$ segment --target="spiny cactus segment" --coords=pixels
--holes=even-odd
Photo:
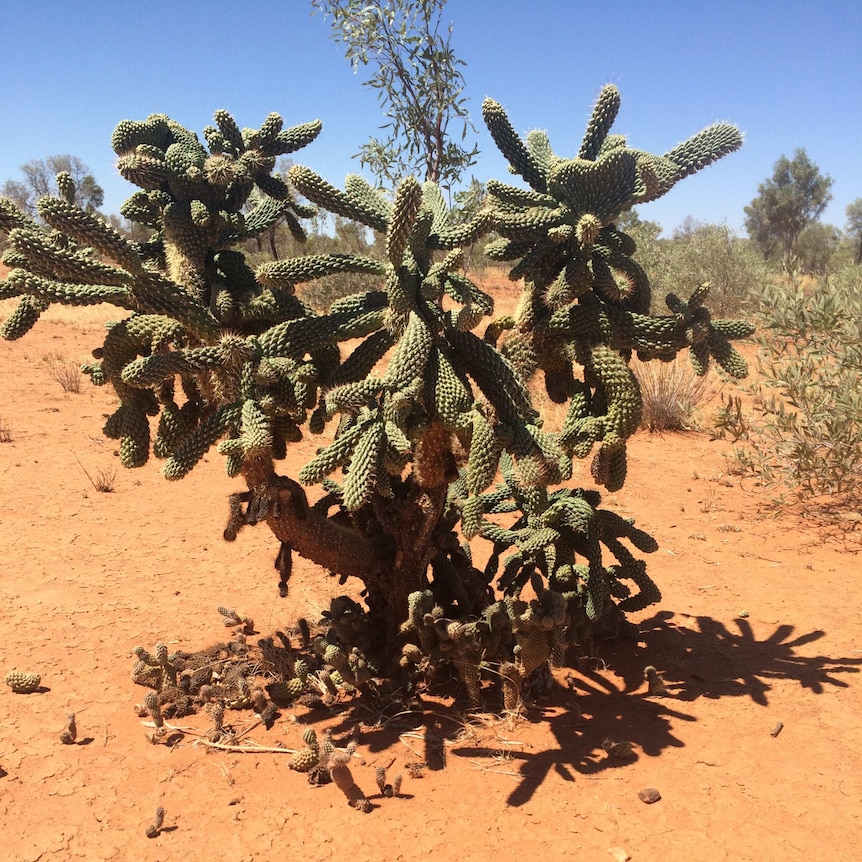
[[[16,670],[11,670],[5,677],[5,682],[15,694],[28,694],[33,693],[39,690],[41,683],[41,677],[38,673]]]
[[[336,751],[329,756],[329,772],[332,780],[345,796],[349,805],[364,813],[371,812],[371,803],[356,783],[348,765],[349,755]]]
[[[9,247],[3,259],[13,270],[3,284],[3,296],[22,296],[18,308],[5,322],[2,333],[5,338],[21,338],[52,301],[81,306],[107,301],[133,314],[112,327],[87,370],[96,384],[111,383],[120,398],[120,407],[107,422],[105,434],[118,440],[124,466],[143,466],[152,450],[167,461],[164,473],[170,478],[183,477],[221,436],[230,435],[238,452],[256,451],[296,439],[309,402],[313,405],[320,363],[331,369],[333,356],[313,349],[314,361],[266,361],[255,336],[278,323],[312,315],[311,310],[293,296],[294,283],[361,264],[321,256],[303,258],[289,270],[265,265],[258,279],[237,246],[283,220],[301,235],[298,219],[314,214],[311,207],[297,203],[289,186],[273,172],[277,156],[293,152],[314,140],[320,130],[319,122],[283,129],[281,117],[272,113],[259,130],[239,130],[227,111],[216,112],[216,126],[204,130],[205,146],[193,133],[163,115],[119,123],[112,138],[121,174],[142,188],[122,206],[122,214],[154,231],[149,241],[135,244],[98,217],[73,206],[74,187],[69,176],[59,183],[63,196],[39,201],[41,225],[16,212],[6,200],[0,208],[0,228],[9,233]],[[246,406],[248,401],[266,404],[263,420]],[[158,427],[152,436],[149,417],[160,416]],[[227,452],[230,470],[237,453]],[[179,404],[174,390],[183,389]]]
[[[68,713],[66,717],[66,726],[59,736],[60,741],[65,745],[72,745],[77,743],[77,725],[75,713]]]
[[[380,675],[378,669],[355,644],[368,644],[366,613],[357,602],[343,595],[333,599],[314,638],[304,639],[302,625],[290,634],[277,630],[274,637],[262,637],[253,646],[239,630],[229,642],[216,644],[194,653],[178,650],[169,654],[164,644],[157,644],[152,652],[140,646],[134,649],[133,681],[149,689],[140,708],[141,715],[148,713],[162,740],[167,721],[207,709],[214,723],[207,738],[214,742],[224,742],[232,731],[225,723],[225,710],[253,709],[266,729],[272,728],[281,707],[297,705],[330,705],[339,699],[349,698]],[[222,618],[232,621],[236,630],[244,617],[237,621],[227,608],[221,608]]]
[[[644,675],[648,684],[648,692],[649,696],[657,696],[659,697],[668,696],[670,693],[661,675],[654,666],[651,665],[644,668]]]
[[[153,822],[146,827],[145,834],[147,838],[154,838],[158,836],[163,828],[166,811],[164,807],[158,806],[155,811]]]
[[[222,617],[222,621],[225,626],[231,628],[237,628],[249,635],[254,632],[254,621],[249,617],[240,613],[233,609],[220,606],[216,609]]]
[[[741,146],[742,137],[736,127],[716,123],[661,156],[628,147],[624,137],[609,133],[620,106],[619,92],[610,84],[599,95],[577,157],[564,159],[553,153],[546,134],[534,131],[524,141],[516,134],[502,106],[487,98],[482,114],[498,146],[513,170],[529,184],[529,191],[493,180],[488,185],[491,201],[487,217],[500,237],[485,249],[492,258],[513,262],[510,278],[524,280],[524,294],[518,318],[503,339],[501,350],[527,378],[541,369],[550,399],[570,405],[569,418],[559,441],[568,455],[583,458],[598,444],[591,471],[595,481],[613,491],[621,487],[626,475],[625,441],[638,426],[641,406],[639,388],[626,364],[633,350],[643,359],[668,359],[687,346],[696,371],[706,373],[710,355],[732,376],[744,376],[747,368],[729,340],[751,334],[752,327],[740,321],[713,321],[703,304],[709,285],[697,287],[688,303],[669,295],[667,302],[673,316],[649,317],[651,298],[648,276],[634,259],[635,242],[616,226],[620,214],[666,193],[675,183]],[[573,373],[573,365],[583,367],[580,375]]]

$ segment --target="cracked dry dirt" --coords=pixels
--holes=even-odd
[[[725,473],[728,445],[701,434],[638,436],[632,441],[629,480],[603,501],[654,535],[661,545],[648,564],[664,595],[661,604],[644,613],[639,643],[599,643],[595,660],[558,677],[550,697],[516,724],[463,715],[447,692],[430,702],[426,718],[407,715],[376,729],[373,714],[354,709],[283,712],[270,732],[257,727],[248,737],[264,745],[297,748],[307,723],[345,733],[358,720],[365,722],[353,775],[368,795],[375,789],[374,767],[385,764],[405,773],[402,799],[377,799],[369,816],[350,809],[334,786],[312,787],[277,753],[231,753],[195,747],[191,736],[174,748],[150,744],[133,706],[146,692],[130,681],[133,647],[161,642],[192,651],[226,638],[216,606],[241,607],[263,636],[320,610],[342,588],[308,563],[296,564],[288,598],[278,598],[273,539],[264,527],[244,530],[233,545],[222,542],[227,493],[237,489],[214,452],[191,476],[176,485],[160,479],[158,461],[136,471],[122,470],[101,428],[113,396],[85,381],[80,394],[65,394],[42,359],[56,351],[74,362],[86,360],[108,313],[51,311],[20,343],[0,343],[0,499],[0,600],[3,610],[0,676],[15,668],[42,673],[41,691],[18,696],[0,682],[0,859],[15,862],[66,860],[304,859],[519,859],[748,860],[859,859],[862,752],[858,744],[862,634],[860,625],[858,531],[841,542],[794,518],[764,516],[765,491]],[[650,663],[661,671],[671,696],[649,698],[643,670]],[[407,775],[407,763],[429,758],[425,736],[443,741],[421,780]],[[607,740],[631,743],[630,759],[609,759],[601,745]],[[116,469],[113,493],[97,493],[87,478]],[[79,745],[59,742],[68,712],[76,712]],[[158,805],[166,808],[165,829],[151,840],[144,833]],[[311,438],[295,447],[291,457],[302,462],[317,449]],[[637,795],[646,786],[659,789],[661,801],[646,806]],[[240,728],[252,713],[231,715]]]

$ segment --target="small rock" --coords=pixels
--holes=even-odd
[[[749,613],[748,611],[743,609],[738,612],[737,617],[740,618],[747,618],[749,617]]]
[[[628,852],[619,846],[608,847],[608,851],[617,862],[628,862],[632,858]]]
[[[638,791],[638,796],[640,800],[646,804],[653,804],[661,799],[661,794],[656,788],[645,788]]]

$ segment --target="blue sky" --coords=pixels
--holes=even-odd
[[[481,101],[488,95],[503,104],[517,130],[546,129],[557,155],[575,155],[593,102],[603,84],[613,81],[622,93],[622,108],[614,128],[634,146],[661,153],[716,119],[733,122],[745,132],[745,148],[675,187],[667,196],[639,210],[670,232],[687,216],[742,229],[744,210],[779,157],[801,147],[834,180],[833,199],[822,220],[844,227],[846,205],[862,195],[862,50],[862,4],[858,0],[681,2],[620,0],[605,4],[575,0],[449,0],[444,16],[454,24],[454,52],[467,63],[464,73],[481,154],[473,172],[478,179],[508,179],[504,165],[481,121]],[[311,16],[308,0],[211,0],[207,2],[5,0],[0,79],[0,182],[20,178],[21,163],[67,152],[87,163],[106,192],[105,212],[115,212],[134,188],[117,175],[109,137],[118,120],[163,112],[199,132],[219,107],[232,111],[240,126],[258,126],[270,111],[280,112],[288,125],[319,118],[325,126],[319,139],[294,157],[337,185],[360,165],[350,157],[383,121],[374,95],[352,71],[321,15]]]

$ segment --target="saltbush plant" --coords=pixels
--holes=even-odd
[[[697,373],[705,373],[712,356],[731,376],[744,377],[747,366],[729,342],[752,332],[746,322],[711,319],[704,285],[685,298],[667,296],[670,314],[650,317],[651,291],[632,239],[615,225],[618,215],[667,193],[676,183],[741,146],[736,127],[713,125],[661,155],[648,154],[610,131],[620,105],[617,89],[608,85],[599,96],[575,156],[557,156],[543,131],[520,138],[500,104],[486,99],[483,118],[520,184],[490,180],[486,204],[466,224],[453,218],[438,185],[405,177],[390,200],[355,174],[339,190],[306,166],[291,167],[288,182],[273,173],[278,157],[298,151],[320,133],[320,122],[288,127],[272,113],[257,130],[243,129],[222,109],[200,137],[163,114],[119,123],[111,139],[121,173],[139,188],[122,207],[122,215],[153,230],[152,239],[135,243],[75,204],[71,177],[58,176],[60,195],[39,201],[40,225],[2,201],[0,225],[10,236],[4,262],[13,269],[0,288],[0,297],[21,297],[1,331],[8,340],[23,337],[50,303],[112,303],[122,311],[85,369],[95,384],[112,386],[120,403],[103,428],[129,469],[160,457],[167,480],[185,477],[214,446],[246,489],[231,496],[227,540],[248,524],[266,523],[276,537],[279,586],[285,594],[296,555],[357,586],[351,598],[337,597],[311,640],[305,632],[306,657],[287,690],[300,691],[315,668],[334,686],[365,687],[374,679],[396,679],[402,692],[448,667],[462,680],[472,702],[479,703],[484,673],[502,681],[506,705],[513,705],[531,674],[596,634],[634,633],[625,615],[659,601],[660,592],[635,553],[655,551],[655,540],[601,504],[600,487],[616,492],[627,478],[626,441],[641,422],[642,398],[628,359],[669,359],[687,347]],[[385,257],[346,253],[311,254],[250,266],[241,248],[283,218],[298,239],[314,208],[297,202],[296,191],[314,205],[382,236]],[[511,280],[524,283],[521,306],[513,317],[493,318],[493,299],[462,274],[462,248],[494,232],[488,257],[509,263]],[[375,283],[316,312],[303,298],[304,286],[337,273],[365,274]],[[535,374],[567,415],[559,433],[545,431],[526,384]],[[285,475],[287,449],[308,434],[321,437],[319,452],[295,475]],[[162,648],[143,662],[159,679],[176,678],[177,668]],[[593,488],[571,487],[572,458],[590,458]],[[487,563],[476,565],[472,547],[479,538],[490,544]],[[261,196],[249,212],[246,205],[255,188]]]
[[[837,274],[805,282],[797,272],[789,272],[784,280],[766,284],[760,292],[757,314],[758,374],[747,388],[752,397],[750,410],[737,400],[727,402],[719,417],[720,431],[742,441],[736,457],[739,463],[768,483],[780,486],[786,495],[800,502],[824,494],[857,506],[862,502],[862,287],[862,266],[847,267]]]

